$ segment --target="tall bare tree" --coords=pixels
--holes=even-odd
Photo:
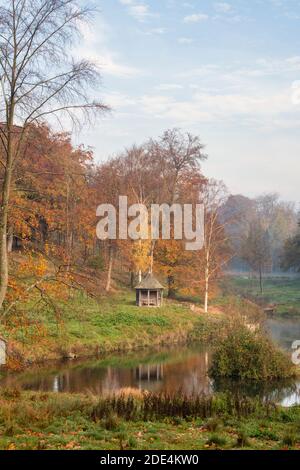
[[[242,258],[246,261],[253,271],[257,272],[259,276],[259,283],[261,295],[263,292],[263,275],[267,268],[271,266],[272,262],[271,249],[271,244],[269,231],[264,229],[261,219],[257,218],[251,225],[247,238],[244,241],[241,252]]]
[[[90,99],[89,91],[99,83],[99,75],[96,65],[86,60],[75,60],[70,53],[76,38],[79,38],[82,26],[90,17],[93,11],[88,7],[82,7],[82,2],[71,0],[0,0],[0,118],[1,122],[0,131],[1,158],[0,162],[3,176],[2,197],[0,211],[0,309],[5,298],[8,285],[8,263],[7,246],[9,205],[16,165],[26,150],[26,144],[32,124],[42,123],[53,115],[60,123],[65,116],[75,124],[80,124],[93,113],[108,109],[101,103]]]

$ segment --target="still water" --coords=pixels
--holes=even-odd
[[[113,393],[125,388],[131,388],[156,392],[165,392],[172,393],[179,391],[188,394],[198,393],[211,394],[217,391],[230,391],[234,393],[242,393],[251,396],[257,395],[270,398],[286,406],[291,406],[296,403],[300,404],[300,381],[280,382],[257,385],[242,383],[230,380],[214,381],[208,376],[211,354],[209,348],[195,345],[188,347],[174,347],[151,351],[136,352],[124,355],[112,355],[99,359],[82,362],[67,362],[46,368],[30,369],[26,373],[16,374],[9,374],[0,381],[0,386],[19,384],[23,389],[46,391],[78,393],[90,391],[94,394],[101,394]],[[280,346],[292,352],[291,345],[294,340],[300,339],[300,320],[282,320],[268,319],[266,329],[272,337]]]

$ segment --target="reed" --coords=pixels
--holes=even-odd
[[[225,416],[248,417],[254,415],[269,416],[278,408],[271,402],[264,401],[257,398],[240,397],[227,394],[215,396],[194,395],[190,396],[184,394],[152,393],[146,392],[140,397],[125,395],[114,395],[99,399],[92,409],[91,416],[93,420],[102,420],[113,414],[118,416],[127,421],[131,421],[144,420],[142,421],[159,420],[165,418],[180,418],[184,419],[193,418],[197,418],[206,419],[218,416]]]

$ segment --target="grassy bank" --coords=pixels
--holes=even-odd
[[[215,299],[208,314],[204,314],[201,304],[192,305],[189,299],[166,300],[162,308],[140,308],[135,305],[134,292],[125,289],[116,293],[96,299],[89,297],[82,292],[76,291],[66,299],[55,299],[55,311],[51,305],[34,301],[35,299],[25,302],[0,325],[0,336],[8,340],[9,358],[8,364],[11,369],[30,363],[42,362],[72,357],[84,358],[106,353],[138,350],[142,348],[197,342],[216,344],[227,335],[228,326],[234,318],[242,316],[255,323],[259,320],[262,310],[236,296],[225,296]]]
[[[205,405],[200,401],[198,405],[179,402],[171,404],[167,399],[162,403],[162,398],[151,396],[152,403],[148,407],[159,411],[144,419],[139,410],[132,416],[126,414],[135,407],[140,410],[143,398],[139,396],[131,398],[127,397],[119,402],[119,412],[112,411],[112,400],[104,402],[93,396],[20,392],[16,390],[3,390],[0,396],[0,449],[37,449],[41,450],[52,449],[118,449],[233,449],[245,448],[252,449],[300,449],[300,406],[289,409],[276,408],[249,401],[231,402],[229,415],[229,402],[222,396],[207,400]],[[135,405],[123,405],[128,400]],[[191,416],[183,416],[188,411]]]
[[[276,277],[265,279],[263,284],[264,288],[262,295],[259,291],[259,287],[257,279],[250,279],[246,276],[233,276],[227,278],[224,284],[225,291],[241,295],[255,302],[264,307],[266,307],[271,304],[277,305],[276,306],[275,314],[282,316],[300,316],[300,278]]]
[[[32,362],[56,359],[74,355],[81,357],[107,352],[131,350],[149,346],[182,343],[186,341],[198,322],[200,316],[191,310],[188,304],[166,301],[164,306],[159,309],[136,307],[134,303],[134,294],[130,291],[123,291],[97,301],[77,292],[68,300],[56,302],[57,311],[55,316],[51,306],[43,305],[35,306],[33,301],[22,306],[22,311],[17,312],[10,317],[7,322],[0,327],[0,335],[8,340],[10,352],[10,363],[27,361]]]

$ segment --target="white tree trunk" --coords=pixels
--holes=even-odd
[[[111,281],[113,265],[113,251],[112,247],[110,247],[109,252],[109,261],[107,277],[106,288],[106,292],[109,292],[111,287]]]
[[[208,313],[208,308],[209,292],[209,281],[208,277],[206,277],[205,282],[205,294],[204,305],[204,309],[205,313]]]
[[[205,290],[204,309],[205,313],[208,313],[208,309],[209,293],[209,287],[210,269],[210,252],[211,251],[207,250],[206,257],[205,276]]]

